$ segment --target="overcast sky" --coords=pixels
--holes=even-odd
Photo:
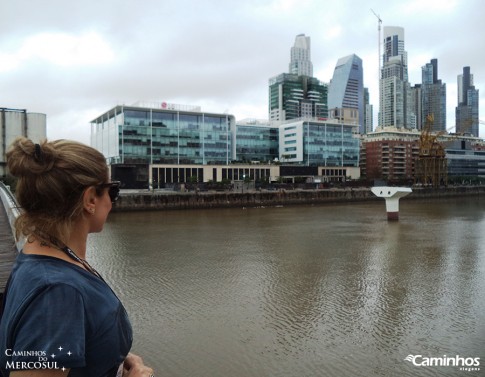
[[[20,108],[47,114],[47,135],[50,139],[69,138],[89,143],[90,121],[117,104],[132,104],[138,101],[156,101],[201,106],[203,111],[234,114],[237,118],[267,118],[269,78],[289,70],[290,50],[297,34],[303,33],[311,37],[312,59],[315,77],[329,83],[338,58],[354,53],[363,59],[365,86],[369,87],[376,119],[378,107],[378,21],[371,9],[381,16],[383,26],[402,26],[405,31],[405,49],[408,53],[409,76],[411,85],[421,82],[421,67],[433,58],[438,58],[438,76],[447,86],[447,127],[455,126],[455,116],[457,77],[465,66],[470,66],[476,88],[480,89],[480,118],[485,120],[485,19],[482,12],[483,2],[479,0],[214,0],[91,0],[76,1],[56,0],[0,0],[0,107]],[[485,136],[484,126],[480,126],[481,137]]]

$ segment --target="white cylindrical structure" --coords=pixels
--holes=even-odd
[[[386,206],[387,216],[388,220],[399,220],[399,198],[409,195],[412,191],[412,189],[407,187],[393,187],[383,186],[381,187],[373,187],[371,190],[376,196],[384,198],[386,201]]]

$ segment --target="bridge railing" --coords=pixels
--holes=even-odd
[[[20,210],[15,197],[8,186],[7,186],[2,182],[0,182],[0,197],[6,212],[11,229],[15,238],[15,222],[16,218],[20,215]],[[16,241],[16,245],[17,251],[21,250],[25,242],[24,238]]]

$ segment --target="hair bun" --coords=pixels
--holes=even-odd
[[[34,144],[31,140],[24,137],[18,137],[11,145],[6,155],[7,159],[7,166],[11,174],[18,177],[24,176],[30,174],[38,175],[46,173],[54,167],[58,154],[51,143],[46,140],[41,141],[39,144]]]

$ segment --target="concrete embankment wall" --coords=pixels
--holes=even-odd
[[[299,205],[366,201],[373,200],[382,200],[371,193],[370,188],[311,190],[260,191],[240,193],[230,192],[179,193],[159,193],[155,192],[123,193],[113,208],[113,211],[134,211],[157,210],[193,209],[272,206],[285,205]],[[426,188],[413,188],[413,193],[401,200],[446,198],[466,196],[485,196],[485,186],[461,186],[436,189]]]

